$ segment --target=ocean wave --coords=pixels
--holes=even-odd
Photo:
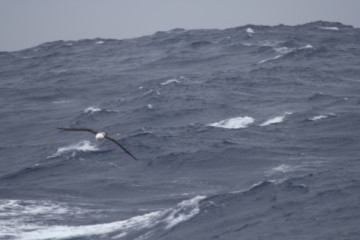
[[[248,27],[249,28],[245,28],[247,29],[245,30],[249,37],[250,35],[250,37],[255,33],[254,30],[252,28]]]
[[[309,232],[320,232],[322,237],[327,239],[336,236],[341,239],[343,235],[343,231],[351,229],[352,233],[348,236],[357,236],[358,231],[356,223],[358,204],[354,204],[360,193],[359,181],[348,177],[347,170],[340,173],[334,174],[328,171],[313,173],[286,179],[261,181],[244,190],[218,194],[205,198],[200,205],[200,213],[193,217],[192,222],[197,228],[192,228],[188,225],[178,225],[178,231],[182,233],[182,238],[189,238],[193,235],[200,239],[209,239],[213,238],[226,239],[236,239],[240,237],[252,239],[255,231],[255,236],[266,239],[270,239],[274,236],[278,236],[279,232],[278,227],[286,224],[285,240],[295,232],[296,239],[303,239],[307,237]],[[305,220],[306,221],[307,231],[303,231]],[[169,234],[167,238],[172,239],[173,235]],[[345,224],[337,225],[339,220]],[[187,232],[191,228],[191,235]],[[331,217],[335,214],[335,219]]]
[[[53,219],[57,221],[66,221],[67,217],[71,216],[76,218],[88,213],[88,210],[77,207],[70,206],[63,203],[46,200],[28,200],[6,199],[2,199],[0,202],[0,225],[2,226],[0,229],[0,238],[4,237],[7,239],[29,239],[27,238],[21,238],[21,232],[32,232],[39,229],[40,224],[46,223],[49,219]]]
[[[253,118],[246,116],[244,117],[237,117],[223,120],[218,122],[207,124],[207,126],[222,128],[231,129],[236,129],[245,128],[247,127],[255,121]]]
[[[68,153],[72,153],[73,156],[76,152],[96,152],[100,150],[97,146],[91,144],[91,142],[89,141],[83,140],[85,141],[81,141],[75,144],[72,144],[68,146],[58,148],[56,152],[53,154],[47,157],[48,159],[50,158],[54,158]]]
[[[41,202],[48,210],[41,210],[32,202],[11,202],[5,204],[13,215],[6,218],[13,230],[19,225],[15,221],[25,215],[33,216],[29,223],[34,227],[21,233],[34,232],[63,236],[63,232],[74,232],[80,236],[71,239],[154,239],[306,239],[314,232],[317,239],[356,239],[360,217],[346,213],[358,212],[359,187],[357,159],[359,134],[356,128],[359,118],[359,88],[360,64],[359,29],[337,23],[317,22],[293,26],[262,26],[250,25],[228,29],[176,30],[133,39],[115,40],[98,38],[75,41],[58,41],[11,53],[0,53],[0,98],[4,104],[0,110],[1,133],[0,194],[2,198],[62,200],[66,203],[96,203],[112,212],[74,216],[45,202]],[[113,129],[114,138],[118,139],[141,159],[138,163],[122,161],[123,152],[110,142],[80,142],[82,135],[63,136],[55,128],[64,125]],[[210,193],[214,196],[200,200],[199,205],[189,203],[188,211],[177,205],[187,192],[194,196]],[[100,232],[104,229],[110,233],[96,235],[91,226]],[[158,221],[158,225],[147,224],[146,219]],[[16,239],[18,235],[0,237],[4,239]],[[284,114],[285,110],[295,111],[291,116]],[[296,179],[293,177],[308,173],[315,173]],[[318,27],[338,27],[338,31]],[[87,141],[94,137],[82,133]],[[40,213],[31,215],[31,207],[45,216]],[[260,181],[260,183],[245,190],[247,186]],[[128,223],[134,228],[122,230]],[[159,215],[143,216],[159,211]],[[87,236],[85,230],[95,234]],[[291,180],[278,181],[285,177]]]
[[[304,46],[299,48],[300,50],[303,49],[313,49],[314,47],[310,44],[308,44]]]
[[[53,216],[58,216],[66,214],[70,214],[70,213],[75,215],[84,213],[85,211],[79,208],[70,207],[63,203],[59,203],[51,201],[43,200],[28,200],[6,199],[0,199],[0,218],[20,218],[28,220],[31,220],[35,218],[40,216],[45,218],[49,218]]]
[[[267,238],[271,234],[275,236],[276,232],[276,226],[281,226],[284,219],[290,221],[292,215],[287,213],[295,212],[300,213],[301,211],[296,206],[302,199],[307,197],[309,193],[309,187],[305,184],[300,183],[290,180],[283,180],[277,181],[267,180],[258,183],[243,191],[214,195],[203,200],[200,206],[200,213],[195,216],[191,221],[199,228],[191,230],[191,234],[195,235],[199,239],[210,239],[215,237],[225,239],[236,239],[240,236],[251,239],[254,230],[259,234],[255,235]],[[186,233],[190,225],[183,226],[178,227],[184,238],[192,237]],[[263,234],[258,231],[262,229]],[[172,236],[170,233],[169,240]],[[270,223],[271,227],[267,227]],[[218,229],[222,229],[221,233]]]
[[[308,119],[311,121],[317,121],[323,119],[325,119],[329,116],[321,115],[317,115],[319,116],[315,116]]]
[[[266,122],[261,123],[260,126],[266,126],[279,123],[283,122],[286,116],[292,114],[291,112],[284,112],[286,113],[280,116],[275,117],[265,121]]]
[[[84,113],[90,113],[90,114],[102,111],[102,109],[97,107],[89,106],[91,107],[86,108],[84,111]]]
[[[276,46],[276,47],[271,46],[276,54],[277,54],[276,56],[265,59],[258,62],[258,64],[262,64],[270,61],[278,59],[286,55],[287,54],[292,52],[296,50],[295,48],[281,47]],[[266,44],[265,44],[262,46],[270,46]]]
[[[1,176],[1,179],[13,179],[19,177],[24,176],[31,173],[34,174],[40,170],[45,169],[52,168],[56,168],[59,166],[65,164],[62,162],[56,161],[58,162],[54,162],[42,163],[44,164],[37,163],[32,166],[23,168],[14,172],[6,174],[3,176]]]
[[[70,103],[73,101],[71,100],[56,100],[58,101],[54,101],[51,103],[58,104],[65,104]]]
[[[251,208],[252,203],[258,202],[260,201],[266,204],[270,204],[277,199],[276,196],[280,197],[282,195],[289,195],[293,194],[293,197],[296,198],[296,195],[303,195],[309,193],[309,187],[305,184],[297,182],[304,178],[300,178],[272,180],[266,180],[255,183],[248,188],[243,190],[228,192],[230,193],[217,194],[210,196],[203,201],[200,208],[201,212],[206,214],[211,212],[216,214],[218,212],[218,208],[227,209],[232,209],[237,206],[241,205],[242,211],[246,206]],[[237,214],[241,215],[244,213],[238,210]],[[313,174],[309,174],[304,177],[307,178]],[[258,210],[252,209],[256,212]],[[204,217],[200,215],[199,217]]]
[[[309,101],[311,101],[319,103],[333,103],[338,102],[347,101],[346,98],[340,96],[336,96],[331,94],[320,92],[314,94],[309,97],[308,98]]]
[[[267,62],[270,61],[278,59],[284,56],[282,55],[276,55],[276,56],[265,59],[258,62],[258,64],[262,64]]]
[[[191,43],[191,47],[196,48],[205,46],[210,45],[213,43],[209,41],[196,41]]]
[[[326,119],[331,118],[338,117],[338,115],[334,113],[327,113],[329,114],[325,114],[315,115],[312,117],[307,118],[306,120],[311,121],[317,121]]]
[[[100,112],[118,112],[117,110],[113,110],[98,108],[100,107],[91,106],[87,108],[84,111],[85,114],[92,114]]]
[[[139,216],[126,220],[115,222],[100,224],[95,224],[80,226],[68,226],[64,225],[56,226],[44,226],[38,225],[32,226],[32,229],[20,229],[19,233],[15,235],[16,239],[23,240],[47,240],[76,238],[83,237],[98,236],[102,236],[113,233],[112,235],[117,239],[127,236],[131,230],[140,230],[143,228],[147,229],[152,227],[158,223],[158,219],[162,216],[162,212],[154,212]]]
[[[45,240],[64,239],[84,237],[99,236],[120,239],[126,237],[145,239],[151,236],[173,228],[181,223],[188,221],[200,212],[199,206],[201,201],[206,197],[203,196],[196,196],[194,198],[182,201],[176,207],[152,212],[137,216],[124,220],[107,223],[93,224],[80,226],[58,225],[52,225],[29,223],[24,223],[20,213],[18,217],[15,221],[17,224],[10,226],[6,225],[6,228],[0,230],[0,236],[6,236],[10,238],[15,238],[19,240]],[[63,208],[58,205],[49,204],[49,208],[39,208],[40,212],[48,213],[52,209],[56,210],[53,215],[68,213],[69,209]]]
[[[341,30],[337,27],[319,27],[319,29],[328,30],[332,30],[337,31]]]
[[[170,80],[166,80],[165,82],[160,83],[160,85],[167,85],[173,83],[179,83],[181,82],[177,79],[168,79]]]
[[[307,161],[297,165],[291,164],[281,164],[266,171],[265,172],[268,176],[272,176],[277,174],[280,173],[302,172],[307,171],[305,172],[315,171],[319,169],[323,166],[324,162],[319,160],[315,161]]]
[[[267,62],[282,58],[289,58],[297,56],[301,56],[305,57],[309,55],[309,51],[311,53],[315,51],[313,46],[310,44],[306,44],[305,46],[299,47],[294,47],[292,48],[284,46],[278,47],[280,46],[272,47],[274,51],[276,54],[275,56],[259,61],[258,64],[262,64]],[[318,51],[321,52],[321,49]]]
[[[300,166],[296,166],[285,164],[280,164],[280,165],[275,167],[270,170],[270,172],[281,172],[283,173],[292,172],[297,170],[302,167]]]

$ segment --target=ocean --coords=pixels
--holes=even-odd
[[[226,29],[175,29],[133,39],[90,39],[48,42],[31,48],[12,52],[0,52],[0,122],[1,126],[0,163],[0,239],[5,240],[111,240],[115,239],[136,240],[206,240],[211,239],[240,240],[301,240],[314,239],[360,240],[360,29],[339,23],[319,21],[295,26],[278,25],[272,26],[249,25]],[[96,141],[93,134],[85,132],[60,131],[60,127],[71,128],[88,128],[106,132],[140,160],[136,162],[112,141]]]

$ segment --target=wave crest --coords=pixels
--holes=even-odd
[[[275,117],[268,120],[260,124],[260,126],[267,126],[273,124],[275,124],[283,122],[286,116],[292,114],[291,112],[286,112],[286,113],[280,116]]]
[[[112,238],[118,239],[124,237],[129,237],[143,239],[159,234],[162,234],[164,230],[170,229],[183,222],[187,221],[192,218],[200,212],[200,201],[204,199],[204,196],[198,196],[181,202],[173,208],[166,209],[152,212],[137,216],[127,219],[113,222],[79,226],[56,225],[52,226],[38,225],[32,225],[18,224],[6,230],[7,236],[16,237],[16,239],[29,240],[65,239],[82,237],[97,236],[109,236]],[[16,228],[18,231],[12,231],[10,230]],[[55,210],[58,208],[55,205]]]
[[[217,122],[206,125],[208,126],[217,127],[221,128],[234,129],[246,128],[247,127],[255,121],[253,118],[246,116],[244,117],[239,117],[227,119]]]
[[[81,141],[78,143],[63,147],[58,148],[58,150],[53,154],[48,157],[48,158],[52,158],[60,156],[67,153],[71,152],[75,153],[76,151],[85,152],[94,152],[99,151],[99,148],[96,146],[92,145],[90,141],[83,140],[85,141]]]

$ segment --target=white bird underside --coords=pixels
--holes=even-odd
[[[105,137],[106,133],[104,132],[100,132],[98,133],[97,133],[95,137],[97,141],[98,140],[99,142],[99,140],[103,140]]]

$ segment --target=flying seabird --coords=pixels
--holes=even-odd
[[[117,141],[111,137],[107,135],[107,133],[106,132],[102,132],[96,131],[92,129],[86,128],[59,128],[57,129],[68,131],[83,131],[90,132],[94,134],[97,141],[103,140],[105,138],[113,142],[117,145],[124,150],[124,152],[128,154],[130,156],[135,160],[138,160],[135,156],[131,154],[128,150]]]

